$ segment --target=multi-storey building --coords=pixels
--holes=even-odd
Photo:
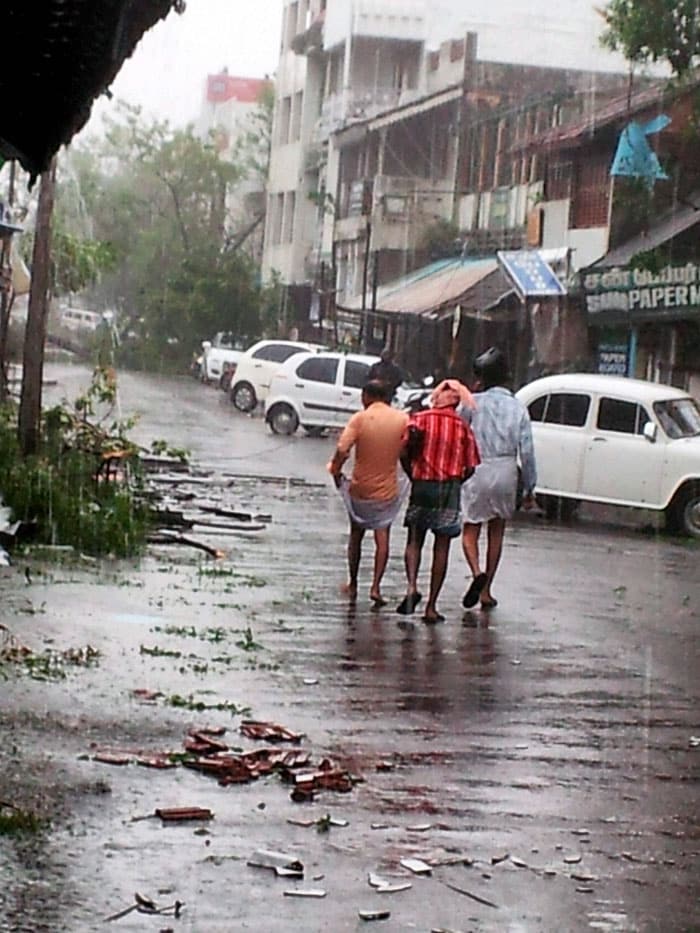
[[[196,126],[199,136],[211,138],[222,158],[240,163],[244,173],[237,183],[227,195],[227,226],[231,228],[231,236],[245,238],[246,247],[256,259],[261,259],[264,224],[266,179],[263,168],[267,163],[269,140],[266,136],[265,119],[265,97],[271,90],[270,79],[232,76],[224,68],[220,73],[207,76],[202,104]]]
[[[409,105],[432,108],[433,103],[418,103],[442,91],[457,110],[457,121],[463,117],[461,100],[468,75],[466,65],[475,59],[464,38],[467,32],[478,32],[479,58],[484,61],[565,68],[574,63],[581,72],[613,71],[621,62],[601,50],[597,37],[603,20],[579,0],[563,0],[554,8],[544,0],[532,0],[525,13],[518,0],[495,0],[487,7],[472,0],[447,0],[437,7],[420,0],[289,0],[285,4],[275,104],[263,268],[266,277],[276,270],[286,283],[314,282],[322,265],[334,265],[333,229],[338,210],[340,159],[338,133],[346,144],[353,128],[361,135],[365,122]],[[462,170],[455,162],[451,167],[452,196]],[[456,155],[442,148],[441,152],[428,152],[427,157],[448,160]],[[351,197],[355,206],[370,195],[355,188]],[[587,91],[595,97],[598,81],[590,79]],[[422,138],[412,143],[423,147],[430,141]],[[455,121],[449,126],[454,139],[458,127]],[[459,36],[455,42],[444,42],[448,36]],[[439,118],[449,118],[449,106]]]

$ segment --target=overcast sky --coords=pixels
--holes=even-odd
[[[112,87],[113,96],[139,105],[154,115],[179,123],[193,121],[199,112],[206,76],[227,67],[230,74],[249,77],[262,77],[275,71],[278,59],[283,0],[256,0],[246,3],[241,0],[187,0],[187,7],[183,15],[172,13],[145,34],[131,59],[127,60]],[[101,113],[109,109],[110,103],[102,99],[95,106],[87,132],[95,131]]]

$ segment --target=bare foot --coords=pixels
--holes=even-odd
[[[482,609],[490,609],[495,608],[498,604],[497,600],[491,594],[490,590],[486,589],[481,593],[480,600],[480,605]]]
[[[428,611],[427,608],[422,618],[426,624],[435,624],[440,623],[445,621],[445,617],[435,609]]]
[[[351,601],[355,601],[357,598],[357,585],[349,582],[341,585],[340,589],[341,593],[347,596]]]

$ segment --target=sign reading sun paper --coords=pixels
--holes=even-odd
[[[612,268],[598,272],[588,272],[583,278],[587,311],[592,314],[611,311],[628,313],[632,315],[653,312],[666,313],[687,310],[700,314],[700,264],[689,262],[682,266],[668,265],[657,273],[644,269],[624,267]]]

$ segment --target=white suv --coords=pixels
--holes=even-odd
[[[518,391],[517,396],[527,407],[531,417],[538,476],[536,492],[548,507],[562,506],[562,515],[572,511],[580,500],[664,511],[669,530],[700,537],[700,406],[688,394],[669,386],[621,377],[590,374],[563,374],[535,380]]]
[[[293,434],[300,424],[310,435],[321,434],[325,429],[344,426],[351,415],[362,408],[362,388],[367,382],[371,366],[380,360],[377,356],[325,352],[298,354],[290,358],[273,377],[265,409],[265,419],[275,434]]]
[[[258,403],[266,399],[272,377],[281,364],[298,352],[313,352],[323,348],[313,344],[276,340],[262,340],[247,349],[238,362],[236,372],[230,387],[230,398],[236,408],[244,412],[253,411]]]
[[[214,381],[220,384],[226,367],[234,371],[244,352],[244,347],[239,339],[229,332],[218,332],[212,341],[202,341],[203,354],[201,366],[201,377],[205,382]]]

